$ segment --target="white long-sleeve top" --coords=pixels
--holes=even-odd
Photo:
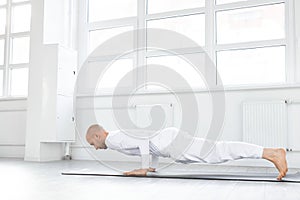
[[[171,157],[168,153],[163,151],[172,141],[178,133],[178,129],[174,127],[169,127],[161,131],[156,135],[150,139],[140,139],[132,137],[120,130],[113,131],[109,133],[105,141],[106,146],[110,149],[115,150],[128,155],[141,156],[142,168],[147,168],[151,167],[153,168],[157,168],[159,160],[159,157]],[[151,157],[151,164],[150,161],[150,155]]]
[[[110,149],[116,150],[128,155],[132,155],[141,156],[142,164],[142,168],[150,168],[148,167],[157,168],[159,159],[159,157],[169,157],[174,158],[176,162],[187,163],[219,163],[244,158],[262,158],[263,147],[257,145],[236,141],[212,141],[201,138],[195,138],[185,133],[180,134],[178,129],[174,127],[170,127],[162,130],[156,135],[150,139],[139,139],[128,136],[127,134],[119,130],[115,131],[109,133],[105,141],[106,146]],[[203,146],[209,146],[214,147],[209,151],[205,153],[201,151]],[[184,149],[186,144],[191,142],[191,145],[186,149]],[[150,154],[152,158],[151,166],[150,163]]]

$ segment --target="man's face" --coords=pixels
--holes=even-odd
[[[101,149],[105,149],[108,147],[105,144],[105,133],[104,135],[103,131],[99,131],[99,132],[92,134],[94,135],[88,136],[87,135],[87,139],[86,137],[88,143],[93,146],[96,150]]]

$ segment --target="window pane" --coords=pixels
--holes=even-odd
[[[5,34],[6,20],[6,10],[5,8],[1,8],[0,11],[0,35],[1,35]]]
[[[7,2],[7,0],[0,0],[0,5],[5,5]]]
[[[0,96],[3,96],[3,71],[1,68],[0,73]]]
[[[90,22],[113,19],[120,18],[135,16],[137,15],[137,0],[108,0],[110,1],[104,0],[89,0],[89,22]]]
[[[253,1],[251,0],[216,0],[216,4],[224,4],[229,3],[238,2],[245,1],[243,2],[248,1]]]
[[[171,30],[184,35],[189,38],[195,42],[199,45],[203,46],[205,43],[205,16],[202,14],[198,15],[192,15],[181,17],[176,17],[157,20],[151,20],[147,22],[147,28],[154,28]],[[151,46],[151,41],[159,40],[163,40],[164,38],[159,37],[155,38],[154,36],[149,33],[147,35],[147,44],[150,48]],[[175,40],[174,43],[174,47],[172,48],[185,48],[189,47],[182,44],[177,44]]]
[[[280,83],[285,82],[285,46],[279,47],[273,47],[252,49],[242,50],[222,51],[217,53],[217,65],[218,71],[222,79],[224,85],[243,84]]]
[[[205,5],[205,0],[148,0],[148,12],[149,14],[154,13],[164,12],[177,10],[190,9],[188,8],[204,7]]]
[[[125,26],[127,27],[121,27],[108,29],[104,29],[100,30],[90,31],[89,38],[90,36],[89,45],[89,49],[91,53],[96,47],[97,47],[104,42],[113,37],[119,34],[129,31],[133,30],[133,27]],[[132,41],[132,46],[133,44],[133,39]]]
[[[99,78],[98,89],[104,89],[111,88],[115,88],[120,80],[129,72],[132,70],[133,70],[133,63],[132,59],[121,59],[119,60],[113,61],[107,65],[108,69],[104,72],[103,76]],[[133,77],[131,78],[132,82],[131,82],[121,86],[125,87],[132,87],[133,85]]]
[[[218,43],[227,43],[246,42],[262,40],[281,39],[285,37],[285,19],[284,4],[276,4],[274,5],[264,6],[226,11],[217,12],[217,39]]]
[[[11,84],[11,90],[10,92],[11,96],[27,96],[28,92],[28,68],[21,68],[19,69],[11,69],[11,74],[10,78]]]
[[[163,56],[153,57],[147,58],[147,65],[155,64],[157,65],[161,65],[169,68],[173,70],[184,79],[185,79],[188,85],[192,88],[204,88],[205,86],[205,81],[203,80],[201,72],[199,72],[188,62],[182,57],[180,56],[175,56],[171,55],[173,56]],[[199,53],[197,54],[190,54],[185,56],[196,56],[201,58],[202,59],[202,63],[204,66],[204,54]],[[146,87],[151,90],[156,88],[159,86],[150,86]],[[177,88],[183,87],[182,85],[178,85]]]
[[[12,25],[11,30],[13,33],[18,32],[23,32],[28,31],[30,30],[31,12],[31,5],[27,4],[28,5],[24,5],[14,6],[12,9]]]
[[[10,63],[13,64],[24,63],[28,63],[29,61],[29,51],[30,41],[29,37],[22,37],[18,38],[14,38],[12,39],[11,48]]]
[[[3,65],[4,63],[4,41],[2,38],[0,41],[0,65]]]

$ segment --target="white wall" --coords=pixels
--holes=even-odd
[[[0,157],[24,157],[25,140],[26,124],[26,99],[17,99],[11,100],[0,101]]]
[[[41,39],[44,43],[51,44],[53,43],[62,45],[71,48],[76,48],[76,36],[77,4],[77,0],[60,0],[56,1],[50,0],[31,0],[32,8],[32,16],[34,20],[31,24],[31,29],[38,30],[31,34],[35,40]],[[26,127],[27,103],[27,98],[9,98],[5,97],[0,99],[0,157],[18,157],[23,158],[25,153]],[[38,29],[41,24],[45,24],[44,30]],[[37,55],[34,57],[40,57],[42,52],[37,50]],[[46,3],[45,9],[40,5],[45,1]],[[48,146],[44,146],[42,150],[46,151]],[[50,20],[55,15],[57,18]],[[38,6],[41,9],[34,9]],[[45,22],[43,20],[45,16]]]
[[[220,140],[225,140],[242,141],[242,115],[241,102],[249,100],[300,100],[300,88],[277,88],[272,89],[265,89],[226,91],[226,110],[224,126]],[[87,105],[87,97],[80,97],[78,100],[78,106],[81,109],[77,109],[77,124],[78,132],[76,136],[77,141],[72,148],[73,159],[95,159],[89,154],[92,154],[103,161],[112,160],[116,161],[121,160],[138,161],[139,159],[135,157],[130,157],[108,150],[103,151],[101,150],[96,151],[85,142],[84,135],[86,130],[89,125],[98,122],[92,121],[91,117],[86,114],[91,105]],[[111,99],[110,95],[105,97],[99,97],[95,99],[97,121],[100,123],[109,131],[116,129],[116,126],[112,120]],[[205,136],[210,124],[212,110],[208,92],[201,92],[196,94],[200,110],[200,127],[197,134],[201,137]],[[289,145],[295,149],[300,150],[300,145],[298,141],[300,140],[300,127],[298,122],[296,121],[300,119],[300,104],[296,104],[292,105],[289,105]],[[177,103],[173,97],[169,94],[157,94],[153,95],[141,95],[136,98],[135,102],[148,104],[155,103],[173,103],[175,108],[174,118],[175,126],[178,126],[180,122],[180,111]],[[300,152],[288,152],[288,159],[290,166],[300,167]],[[246,161],[240,161],[230,164],[241,164],[270,165],[267,161],[248,160]]]

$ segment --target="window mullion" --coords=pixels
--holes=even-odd
[[[299,83],[300,81],[300,56],[295,56],[300,54],[300,1],[296,0],[298,1],[294,1],[294,11],[293,9],[294,14],[295,36],[295,44],[296,42],[295,49],[295,54],[294,54],[296,73],[296,82]]]
[[[169,18],[176,17],[181,17],[190,15],[201,14],[205,13],[205,8],[200,7],[202,8],[185,9],[183,10],[171,11],[160,13],[150,14],[146,16],[146,20],[153,20]]]
[[[136,67],[145,66],[146,64],[146,22],[147,4],[147,0],[138,0],[138,7],[137,26],[138,30],[137,43],[137,47],[138,49],[137,54]],[[136,76],[136,86],[138,86],[147,82],[147,70],[143,70],[146,68],[140,68],[137,70],[138,74]]]
[[[9,69],[16,69],[25,68],[29,68],[29,64],[27,63],[21,63],[19,64],[14,64],[10,65]]]
[[[89,31],[105,29],[114,28],[118,27],[129,26],[135,23],[136,19],[136,17],[126,17],[128,18],[116,19],[108,20],[104,21],[100,21],[88,23],[88,27]]]
[[[30,1],[26,1],[22,2],[13,2],[15,3],[11,2],[11,5],[15,6],[16,4],[18,6],[23,5],[30,4]],[[12,1],[10,0],[9,0],[7,1]]]
[[[285,3],[286,0],[252,0],[250,1],[241,1],[225,4],[216,5],[215,7],[215,11],[222,11],[231,10],[247,8],[255,7],[260,6],[272,5],[273,4]]]
[[[4,85],[3,92],[3,96],[8,96],[9,94],[10,83],[9,80],[9,66],[11,50],[11,41],[10,37],[11,33],[11,17],[12,5],[11,0],[8,0],[7,3],[7,8],[6,17],[7,15],[6,22],[6,32],[5,51],[4,65],[3,80],[3,87]]]
[[[30,31],[25,31],[27,32],[22,32],[10,33],[10,37],[12,38],[21,37],[25,37],[30,36]]]
[[[287,40],[285,39],[276,39],[272,40],[266,40],[250,42],[233,43],[223,44],[219,44],[215,46],[215,50],[218,51],[225,51],[243,49],[249,49],[265,47],[279,46],[283,46],[287,44]]]
[[[206,0],[205,5],[205,49],[209,59],[211,60],[206,62],[211,62],[211,61],[215,64],[214,65],[216,64],[215,51],[215,36],[216,38],[215,30],[216,32],[215,25],[215,20],[214,5],[214,1],[210,0]],[[217,85],[216,74],[217,73],[215,69],[206,69],[208,74],[202,75],[205,76],[209,79],[206,81],[212,81],[213,85]],[[211,65],[207,65],[205,66],[209,66]]]
[[[296,73],[295,50],[295,43],[292,41],[295,41],[295,30],[294,15],[294,11],[293,11],[295,4],[294,5],[294,0],[290,0],[285,2],[285,23],[286,43],[286,79],[287,83],[292,83],[296,82]]]

